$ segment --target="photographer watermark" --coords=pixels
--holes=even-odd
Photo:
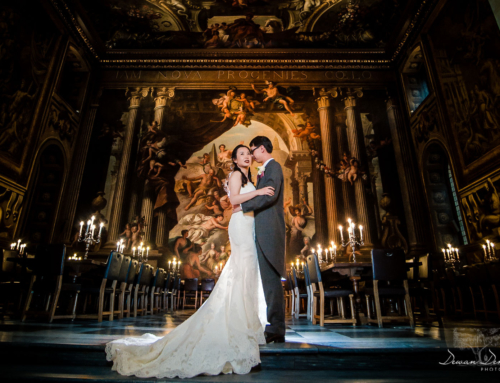
[[[481,371],[500,371],[500,360],[497,360],[497,355],[491,349],[500,347],[500,328],[455,328],[453,336],[453,347],[462,350],[471,350],[474,358],[466,359],[458,359],[453,352],[448,349],[448,358],[443,362],[439,362],[440,365],[473,366],[481,367]]]

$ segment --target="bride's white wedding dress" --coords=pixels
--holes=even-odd
[[[158,337],[151,334],[112,341],[106,345],[106,359],[113,362],[112,369],[123,375],[133,375],[141,377],[171,378],[176,377],[187,378],[201,374],[216,375],[220,373],[231,373],[244,374],[249,373],[252,367],[260,363],[259,344],[265,344],[264,330],[267,323],[266,305],[259,268],[255,240],[255,228],[253,212],[247,213],[241,211],[232,215],[228,229],[232,253],[218,280],[212,293],[200,308],[186,321],[163,337]],[[255,190],[254,184],[248,183],[241,188],[240,195]]]

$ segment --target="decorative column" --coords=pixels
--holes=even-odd
[[[347,142],[346,129],[346,115],[344,110],[340,111],[336,111],[334,117],[338,151],[339,157],[338,161],[340,162],[340,158],[343,157],[343,153],[349,153]],[[353,189],[349,182],[341,182],[341,187],[342,197],[344,209],[344,223],[348,217],[356,218],[356,210],[354,198]]]
[[[163,87],[156,91],[157,97],[154,98],[155,104],[155,121],[157,121],[159,125],[159,129],[165,132],[165,127],[163,123],[165,109],[167,105],[168,100],[174,97],[175,93],[175,88],[170,88]],[[164,237],[168,236],[167,218],[166,211],[164,206],[158,210],[158,217],[156,235],[155,242],[158,249],[164,246],[169,239]],[[146,195],[144,199],[149,199]],[[143,209],[145,203],[143,199]],[[150,202],[146,202],[147,205]],[[150,239],[148,237],[148,242]],[[151,221],[152,224],[152,218]]]
[[[315,237],[316,243],[324,244],[325,243],[329,243],[328,238],[327,222],[325,198],[325,183],[324,176],[316,166],[316,165],[320,166],[315,161],[318,157],[315,158],[311,157],[312,171],[311,173],[312,177],[312,181],[314,188],[313,192],[315,224]]]
[[[138,110],[141,102],[148,94],[150,89],[138,87],[131,91],[128,87],[125,94],[129,96],[128,101],[130,102],[129,109],[129,114],[127,124],[124,133],[122,154],[118,171],[113,201],[108,234],[108,241],[107,245],[114,245],[118,237],[120,228],[122,211],[129,165],[130,156],[135,129]]]
[[[345,104],[347,132],[348,143],[351,156],[357,159],[361,165],[366,166],[366,156],[364,150],[360,145],[360,141],[358,137],[360,128],[362,128],[359,114],[356,109],[356,100],[364,95],[361,88],[348,88],[346,92]],[[362,180],[359,176],[354,183],[355,199],[356,203],[357,219],[356,224],[360,224],[364,226],[365,230],[363,250],[369,250],[373,248],[372,235],[372,229],[370,221],[367,200],[367,194]]]
[[[73,228],[73,223],[77,206],[88,150],[97,110],[99,106],[99,99],[102,94],[102,88],[100,88],[90,102],[90,106],[80,130],[76,147],[72,160],[71,171],[71,177],[68,177],[68,185],[65,191],[65,200],[61,214],[62,230],[60,239],[64,242],[70,242]]]
[[[144,189],[144,193],[142,201],[141,212],[141,217],[145,217],[145,224],[143,241],[151,246],[152,231],[153,221],[154,195],[154,188],[151,187],[149,180],[146,180]]]
[[[320,119],[322,150],[323,161],[328,168],[333,169],[335,162],[338,157],[336,147],[332,145],[334,138],[332,134],[332,127],[330,101],[331,93],[322,88],[319,93],[320,97],[316,100],[318,104],[318,108]],[[338,231],[338,216],[337,207],[338,207],[336,186],[337,180],[333,177],[325,177],[325,189],[328,236],[327,241],[333,240],[337,241],[340,239]]]
[[[415,158],[410,130],[406,128],[400,108],[395,100],[390,96],[386,103],[387,107],[388,119],[395,152],[397,169],[399,178],[408,232],[409,246],[409,255],[417,255],[426,252],[429,248],[429,238],[431,238],[429,231],[429,224],[430,220],[425,213],[426,209],[422,207],[426,205],[422,186],[418,172],[419,167]]]

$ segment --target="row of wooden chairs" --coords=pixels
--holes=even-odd
[[[111,322],[116,315],[120,319],[124,317],[153,314],[177,307],[178,293],[181,281],[179,273],[169,273],[161,268],[154,269],[151,265],[140,262],[113,250],[108,258],[102,275],[97,274],[94,278],[83,278],[77,283],[70,282],[72,277],[74,281],[81,276],[75,273],[64,273],[64,264],[66,256],[66,250],[64,245],[46,245],[38,247],[35,256],[35,265],[22,315],[22,322],[29,316],[46,316],[51,323],[54,319],[70,318],[68,319],[85,318],[97,319],[100,323],[106,316]],[[56,313],[58,307],[62,305],[62,295],[71,306],[63,313]],[[81,313],[77,313],[78,300],[80,295],[84,296],[83,308]],[[88,314],[88,305],[93,302],[97,304],[97,309]],[[35,297],[38,304],[32,304]]]
[[[318,322],[321,327],[326,323],[351,323],[356,326],[356,320],[354,298],[354,290],[349,286],[344,285],[329,287],[324,285],[317,255],[313,254],[307,257],[307,261],[303,269],[304,279],[297,278],[297,270],[293,267],[288,275],[285,291],[286,307],[292,316],[296,318],[304,316],[314,324]],[[365,296],[367,316],[367,321],[378,323],[379,327],[383,327],[383,322],[398,320],[408,321],[414,328],[414,319],[410,299],[404,252],[397,250],[389,251],[375,248],[372,252],[373,285],[366,288],[359,293]],[[404,303],[405,315],[402,315],[401,308],[398,316],[384,315],[381,303],[381,299],[388,297],[403,298]],[[325,318],[325,308],[327,300],[329,301],[331,318]],[[351,311],[350,319],[345,316],[346,298]],[[335,302],[337,306],[337,316],[333,315]],[[302,306],[304,313],[299,313]]]

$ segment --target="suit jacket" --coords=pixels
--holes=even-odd
[[[280,164],[275,160],[271,160],[267,165],[263,177],[257,183],[257,190],[269,186],[274,187],[275,191],[274,196],[258,196],[248,201],[241,204],[243,212],[254,211],[256,243],[266,258],[281,276],[286,277],[285,273],[285,224],[283,203],[284,181],[283,173]]]

